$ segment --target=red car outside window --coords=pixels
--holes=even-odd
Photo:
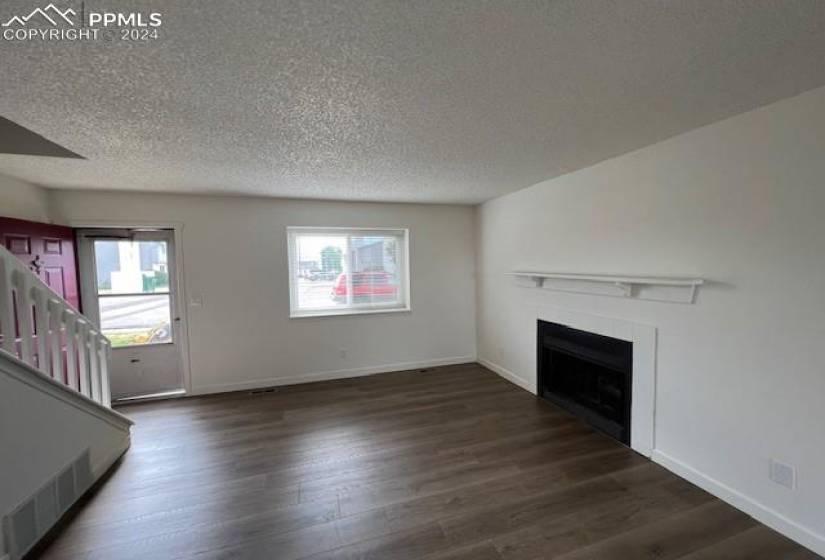
[[[353,299],[395,299],[398,294],[398,285],[393,281],[393,277],[389,274],[385,272],[355,272],[352,279]],[[333,285],[332,294],[333,299],[337,301],[342,301],[347,299],[347,274],[343,273],[338,276]]]

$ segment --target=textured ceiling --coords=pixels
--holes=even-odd
[[[732,115],[825,84],[825,3],[819,0],[733,1],[686,0],[558,1],[406,0],[287,2],[238,0],[86,1],[86,10],[162,11],[161,38],[151,43],[0,43],[0,114],[87,158],[83,160],[0,154],[0,172],[51,187],[226,193],[334,199],[474,203],[548,179]],[[0,9],[1,20],[47,2],[3,0]],[[60,7],[79,6],[79,2],[54,1]]]

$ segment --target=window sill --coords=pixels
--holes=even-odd
[[[295,319],[319,317],[346,316],[359,315],[385,314],[388,313],[404,313],[411,312],[411,306],[406,307],[392,308],[349,309],[339,310],[300,311],[290,313],[290,319]]]

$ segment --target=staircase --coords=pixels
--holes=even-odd
[[[93,327],[92,323],[53,291],[11,253],[0,246],[0,349],[34,368],[51,379],[106,407],[110,407],[109,377],[110,345],[107,339]]]
[[[0,559],[16,560],[25,554],[128,448],[131,420],[112,410],[109,386],[110,343],[92,323],[53,291],[9,251],[0,246],[0,468],[0,516],[2,523],[0,534]]]

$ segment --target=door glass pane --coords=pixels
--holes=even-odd
[[[99,294],[169,293],[169,276],[166,241],[97,240],[94,244],[97,279],[97,289]]]
[[[172,343],[172,336],[170,306],[170,296],[166,294],[158,295],[114,296],[99,297],[99,306],[102,332],[111,342],[113,348],[143,344]]]

